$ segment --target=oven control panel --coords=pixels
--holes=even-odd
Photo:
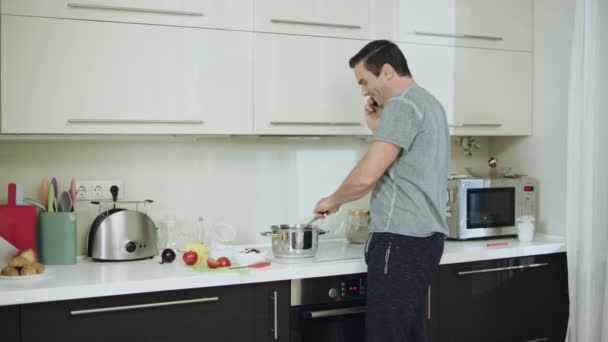
[[[367,275],[364,273],[360,274],[355,274],[305,279],[297,279],[291,281],[291,306],[336,302],[349,301],[359,301],[365,299],[367,288]]]
[[[365,296],[366,286],[365,282],[365,278],[361,278],[357,279],[351,279],[345,280],[340,283],[340,295],[344,298]]]

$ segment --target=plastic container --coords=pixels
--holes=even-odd
[[[363,244],[367,241],[369,233],[370,213],[368,209],[353,209],[349,211],[347,220],[346,229],[346,237],[349,242],[357,244]]]
[[[41,263],[49,265],[71,265],[76,264],[76,212],[45,212],[39,214],[38,237],[38,252]]]
[[[534,235],[535,227],[534,223],[535,221],[533,216],[522,216],[517,219],[517,225],[518,237],[519,241],[524,242],[529,242],[533,240]]]

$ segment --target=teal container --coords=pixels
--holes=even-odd
[[[76,212],[44,212],[39,214],[37,235],[38,243],[38,252],[41,263],[48,265],[69,265],[76,264]]]

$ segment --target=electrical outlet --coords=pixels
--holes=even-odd
[[[124,198],[124,189],[121,180],[116,180],[102,181],[98,180],[88,181],[84,181],[76,180],[76,200],[112,200],[112,195],[110,191],[111,186],[115,185],[119,187],[118,198],[116,199],[120,199]]]

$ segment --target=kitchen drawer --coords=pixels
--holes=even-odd
[[[20,341],[20,310],[19,306],[0,306],[0,340],[8,342],[16,342]]]
[[[533,51],[533,0],[397,0],[398,10],[394,11],[398,25],[398,35],[397,40],[410,43],[432,44],[523,51]]]
[[[394,26],[391,20],[394,19],[392,1],[357,0],[256,0],[254,12],[254,25],[255,31],[333,37],[371,39],[383,39],[390,37]]]
[[[439,320],[440,337],[434,341],[450,342],[463,341],[492,341],[501,342],[524,341],[564,341],[568,317],[568,298],[566,252],[557,254],[541,255],[444,265],[440,266],[439,275],[439,285],[433,289],[433,294],[439,296],[439,306],[435,313]]]
[[[114,0],[1,0],[1,14],[92,20],[178,26],[247,30],[252,30],[253,24],[253,0],[224,0],[220,1],[212,0],[158,0],[136,1]]]
[[[252,134],[253,33],[234,31],[104,22],[11,16],[2,15],[1,25],[2,77],[1,99],[2,133],[19,134]]]
[[[87,299],[24,305],[22,307],[22,342],[53,341],[75,342],[90,341],[156,341],[160,342],[173,341],[249,341],[253,333],[252,307],[253,303],[253,289],[247,285],[226,287],[196,289]]]
[[[282,281],[278,282],[260,283],[255,285],[254,295],[255,315],[255,322],[254,326],[255,332],[254,342],[290,342],[289,329],[290,291],[290,281]]]

